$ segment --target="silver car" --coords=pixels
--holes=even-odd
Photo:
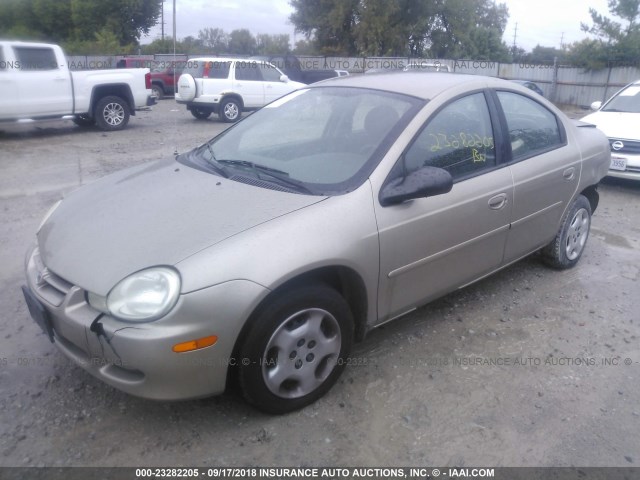
[[[597,185],[610,166],[608,139],[596,128],[575,124],[543,98],[511,82],[477,76],[442,73],[409,73],[402,75],[348,76],[301,89],[271,103],[198,148],[173,158],[120,171],[72,193],[47,214],[27,255],[25,297],[33,318],[65,355],[106,383],[136,396],[164,400],[195,398],[222,393],[231,375],[236,376],[247,400],[264,411],[281,414],[308,405],[330,390],[347,364],[352,345],[372,329],[453,290],[464,287],[542,248],[543,258],[555,268],[573,267],[585,249],[592,214],[598,203]]]

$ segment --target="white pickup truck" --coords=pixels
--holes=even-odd
[[[71,119],[80,126],[97,125],[101,130],[111,131],[123,129],[137,110],[153,105],[157,100],[152,94],[149,69],[128,69],[96,70],[71,72],[62,49],[58,45],[13,41],[0,41],[0,122],[29,122],[37,120]]]

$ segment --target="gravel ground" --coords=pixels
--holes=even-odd
[[[638,284],[640,261],[640,184],[608,180],[601,186],[601,204],[593,219],[592,232],[585,254],[577,268],[562,272],[546,269],[534,255],[477,284],[447,296],[395,322],[373,332],[355,349],[354,361],[331,392],[313,406],[285,416],[267,416],[248,407],[234,391],[217,398],[175,403],[159,403],[134,398],[103,384],[66,360],[30,320],[19,288],[23,281],[23,256],[45,211],[64,193],[121,168],[172,155],[176,149],[183,152],[226,128],[216,120],[197,121],[170,99],[134,117],[126,131],[111,133],[82,129],[69,122],[7,128],[0,136],[0,256],[0,466],[203,466],[302,465],[376,466],[393,465],[483,466],[637,466],[640,462],[640,300]]]

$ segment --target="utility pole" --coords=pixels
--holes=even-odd
[[[561,37],[560,45],[561,49],[564,49],[563,39],[564,37],[564,32],[562,32]]]
[[[163,45],[164,43],[165,35],[164,24],[165,26],[164,17],[164,0],[161,0],[161,34]]]
[[[513,51],[515,52],[516,45],[517,33],[518,27],[518,23],[516,22],[514,29],[513,46]]]

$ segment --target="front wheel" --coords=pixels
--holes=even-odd
[[[579,260],[584,250],[588,237],[590,229],[592,209],[587,197],[579,195],[569,209],[563,220],[560,228],[554,240],[548,245],[542,249],[543,259],[550,266],[559,269],[565,269],[573,267]]]
[[[270,302],[256,317],[242,347],[239,373],[241,386],[245,397],[251,404],[268,413],[280,414],[290,412],[311,404],[325,394],[337,380],[344,369],[353,342],[353,319],[349,306],[338,292],[326,285],[314,285],[289,291]]]
[[[220,105],[219,114],[219,118],[223,121],[228,123],[232,123],[238,121],[240,117],[241,113],[241,109],[240,105],[238,101],[234,99],[227,99]]]
[[[130,118],[129,107],[125,100],[117,96],[108,96],[99,100],[96,105],[94,117],[99,128],[105,131],[114,131],[124,129],[128,123]]]

